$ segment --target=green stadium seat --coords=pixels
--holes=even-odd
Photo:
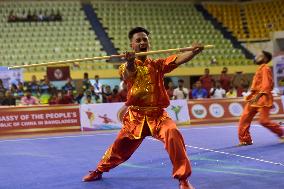
[[[20,65],[23,63],[31,64],[45,62],[77,58],[83,58],[87,55],[91,55],[95,51],[103,54],[102,47],[95,34],[90,28],[90,24],[85,18],[84,12],[81,9],[81,3],[78,1],[70,1],[66,2],[56,1],[23,1],[19,2],[7,1],[1,1],[0,4],[0,29],[1,33],[0,42],[0,48],[6,53],[0,53],[0,57],[2,65]],[[22,22],[8,23],[7,19],[10,11],[19,12],[31,10],[32,12],[35,11],[46,10],[49,14],[53,8],[55,12],[59,9],[63,17],[63,22]],[[28,70],[32,71],[42,71],[42,68],[35,68]]]

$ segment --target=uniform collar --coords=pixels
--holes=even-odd
[[[147,57],[145,61],[143,63],[141,60],[137,59],[135,59],[135,63],[139,66],[144,66],[149,64],[152,60],[151,58]]]
[[[268,64],[261,64],[258,69],[260,70],[261,69],[267,65]]]

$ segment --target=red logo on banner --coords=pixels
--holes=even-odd
[[[47,67],[47,76],[50,81],[55,81],[68,80],[66,79],[70,78],[70,70],[69,66],[64,66],[60,67]]]
[[[62,80],[63,76],[63,74],[61,70],[60,69],[56,69],[54,72],[54,77],[58,80]]]

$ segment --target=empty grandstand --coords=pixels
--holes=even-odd
[[[1,49],[1,65],[6,66],[38,63],[45,62],[99,56],[106,55],[108,49],[103,49],[102,43],[106,40],[101,40],[96,32],[91,28],[92,20],[88,20],[85,12],[80,1],[1,1],[1,35],[0,39]],[[129,50],[129,42],[127,36],[127,31],[131,28],[138,25],[148,28],[153,34],[151,38],[153,50],[175,48],[188,46],[193,42],[200,42],[204,44],[214,44],[216,48],[208,50],[191,62],[184,65],[184,67],[223,66],[229,66],[246,65],[251,64],[251,60],[247,59],[241,49],[235,46],[230,39],[226,37],[212,24],[210,20],[206,20],[200,11],[198,11],[193,3],[185,1],[170,2],[165,1],[92,1],[93,10],[108,36],[107,36],[119,53]],[[60,12],[63,21],[21,22],[7,22],[12,11],[16,15],[27,15],[30,13],[34,13],[51,15],[52,13]],[[87,62],[82,64],[80,68],[75,68],[71,66],[72,69],[80,71],[92,69],[113,69],[113,65],[102,62]],[[39,71],[43,72],[45,68],[39,67],[27,69],[28,72]],[[158,57],[158,55],[152,57]]]
[[[284,5],[282,0],[272,0],[268,1],[258,1],[238,3],[226,3],[228,2],[219,3],[209,2],[203,4],[209,12],[230,31],[241,41],[254,41],[269,40],[271,35],[270,32],[284,30],[284,16],[283,11]]]
[[[220,31],[216,30],[210,21],[205,20],[203,16],[195,7],[193,3],[189,2],[184,2],[145,1],[142,2],[138,1],[125,2],[109,1],[93,1],[93,6],[101,21],[107,31],[115,46],[122,52],[129,48],[129,41],[127,37],[127,31],[134,26],[137,25],[143,26],[149,29],[154,34],[151,38],[152,42],[152,49],[156,50],[161,49],[175,48],[188,46],[194,42],[200,42],[204,44],[214,44],[215,48],[208,51],[185,66],[210,66],[212,59],[216,59],[219,65],[243,65],[249,63],[240,49],[234,48],[230,40],[225,38]]]
[[[1,33],[0,42],[0,52],[1,65],[6,66],[26,64],[31,64],[45,62],[88,57],[105,55],[105,52],[101,50],[102,47],[100,43],[96,38],[94,31],[90,29],[90,24],[88,20],[85,20],[85,15],[81,8],[81,3],[78,1],[5,1],[0,3],[0,14],[1,18],[0,23],[0,29]],[[54,22],[50,21],[25,22],[21,21],[15,22],[8,22],[8,18],[11,11],[16,15],[26,16],[30,13],[36,13],[39,18],[44,15],[51,15],[52,12],[60,12],[63,20]],[[30,68],[30,71],[43,71],[45,67],[40,67],[38,68]],[[86,69],[95,68],[90,66],[90,64],[83,64],[81,69]]]

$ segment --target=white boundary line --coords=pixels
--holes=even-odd
[[[117,134],[120,131],[118,130],[117,130],[110,133],[104,133],[86,134],[71,135],[63,136],[59,136],[41,137],[29,138],[11,139],[5,139],[1,140],[0,138],[0,143],[5,142],[9,142],[26,141],[42,140],[55,139],[73,138],[87,137],[99,135],[107,135],[105,136]],[[235,128],[238,126],[227,126],[223,125],[225,126],[210,126],[192,127],[180,127],[179,130],[183,130],[182,131],[194,129],[195,130],[200,130],[207,129],[205,130],[212,129]],[[251,125],[254,126],[259,127],[261,126],[255,125]]]
[[[42,140],[55,139],[72,138],[89,137],[89,136],[104,135],[113,135],[118,133],[120,131],[118,130],[117,130],[110,133],[103,133],[85,134],[71,135],[63,136],[59,136],[41,137],[29,138],[11,139],[7,139],[1,140],[0,138],[0,143],[3,142],[9,142],[26,141]],[[236,126],[210,126],[208,127],[204,126],[207,128],[191,127],[187,127],[179,128],[179,130],[183,130],[196,129],[207,129],[227,128],[231,128]]]
[[[43,137],[35,138],[30,138],[14,139],[10,139],[0,140],[0,143],[5,142],[10,142],[27,141],[43,140],[56,139],[73,138],[89,137],[99,135],[105,135],[105,136],[117,134],[117,132],[113,132],[115,133],[99,133],[95,134],[77,135],[60,136]]]
[[[230,128],[235,128],[238,126],[203,126],[197,127],[199,126],[195,127],[196,126],[192,127],[180,127],[177,129],[181,130],[185,130],[192,129],[196,130],[211,129],[215,129]]]
[[[61,136],[44,137],[36,138],[30,138],[16,139],[12,139],[0,140],[0,143],[9,142],[29,141],[42,140],[56,139],[73,138],[90,137],[98,135],[108,136],[116,134],[114,135],[116,135],[118,131],[117,132],[107,133],[100,133],[83,135],[79,135]],[[212,149],[199,147],[188,145],[184,145],[188,148],[198,149],[200,150],[212,152],[221,154],[226,155],[234,156],[236,157],[248,159],[261,162],[275,165],[282,166],[284,167],[284,164],[279,162],[275,162],[266,160],[238,154],[226,152],[224,151],[220,151]],[[223,128],[228,128],[237,127],[235,126],[208,126],[210,127],[202,128],[197,128],[199,127],[194,128],[190,127],[186,128],[180,128],[180,130],[197,129]],[[159,141],[156,139],[147,137],[148,140],[157,141]]]
[[[267,163],[280,166],[284,166],[284,164],[279,162],[275,162],[262,159],[252,157],[243,155],[239,155],[239,154],[232,153],[221,151],[211,149],[207,148],[197,147],[189,145],[184,145],[188,148],[190,148],[197,149],[207,151],[221,154],[226,155],[238,157],[252,160],[261,162],[266,163]]]
[[[182,130],[186,130],[190,129],[201,130],[207,129],[205,130],[212,129],[216,129],[235,128],[237,129],[238,127],[238,125],[232,125],[228,126],[224,125],[225,126],[198,126],[194,127],[196,126],[192,127],[181,127],[177,129]],[[265,128],[259,125],[251,125],[251,127],[263,128]]]
[[[212,149],[199,147],[188,145],[184,145],[188,148],[198,149],[200,150],[212,152],[221,154],[226,155],[233,156],[241,158],[248,159],[260,162],[265,163],[281,166],[283,166],[284,168],[284,164],[279,162],[275,162],[262,159],[252,157],[243,155],[235,154],[236,153],[231,153],[223,151],[220,151]],[[146,138],[153,141],[160,141],[154,138]]]

